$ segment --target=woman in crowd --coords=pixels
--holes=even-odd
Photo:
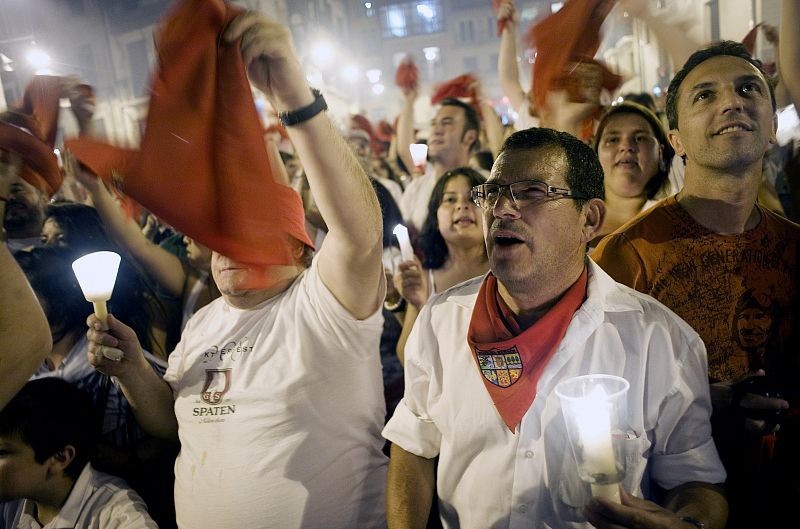
[[[73,260],[94,251],[111,251],[119,253],[122,257],[113,294],[109,302],[109,310],[125,321],[130,322],[140,338],[145,349],[152,351],[158,341],[155,337],[159,335],[159,330],[163,325],[164,311],[146,277],[115,242],[108,237],[97,211],[91,206],[69,202],[58,202],[49,205],[46,209],[41,238],[44,246],[55,246],[64,248]]]
[[[400,264],[394,280],[396,287],[407,303],[403,322],[403,330],[397,345],[397,354],[402,362],[404,358],[404,347],[413,324],[421,308],[432,294],[443,291],[466,280],[487,273],[488,263],[483,233],[483,212],[471,201],[471,189],[486,179],[471,167],[461,167],[446,172],[438,181],[433,191],[428,207],[428,216],[420,231],[418,245],[422,255],[422,262],[416,258]]]
[[[604,171],[605,200],[607,208],[606,217],[599,238],[614,231],[660,199],[675,193],[679,190],[669,177],[674,151],[658,118],[648,108],[633,102],[626,101],[608,109],[601,119],[595,137],[594,147]]]

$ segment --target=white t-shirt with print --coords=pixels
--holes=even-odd
[[[321,282],[316,261],[286,291],[250,310],[234,309],[221,298],[204,307],[188,322],[180,343],[170,357],[165,379],[173,388],[182,449],[175,464],[175,500],[178,526],[185,529],[256,528],[365,528],[386,526],[384,501],[387,460],[382,453],[381,429],[385,414],[379,348],[383,320],[380,309],[364,321],[355,320]]]

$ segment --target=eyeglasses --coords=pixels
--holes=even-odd
[[[542,201],[549,198],[565,198],[586,200],[589,198],[585,193],[572,191],[568,189],[551,186],[545,182],[534,180],[525,180],[507,184],[485,183],[471,188],[471,197],[477,206],[486,210],[494,208],[504,189],[508,189],[510,198],[516,208]]]

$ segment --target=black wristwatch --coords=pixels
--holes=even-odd
[[[691,516],[681,516],[679,520],[689,523],[693,525],[699,529],[706,529],[706,527],[704,523]]]
[[[328,109],[327,103],[319,90],[311,87],[311,91],[316,99],[310,104],[295,110],[279,112],[278,116],[282,125],[286,127],[296,125],[304,122],[312,118],[318,114]]]

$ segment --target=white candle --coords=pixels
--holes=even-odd
[[[606,476],[614,483],[592,483],[592,492],[594,496],[606,497],[620,502],[618,487],[616,483],[617,470],[612,442],[611,425],[607,395],[602,386],[596,386],[576,407],[576,420],[583,449],[585,470],[594,477]]]
[[[411,246],[407,228],[399,223],[393,230],[393,234],[397,237],[400,246],[402,261],[408,261],[413,260],[413,255],[414,255],[412,246]]]

